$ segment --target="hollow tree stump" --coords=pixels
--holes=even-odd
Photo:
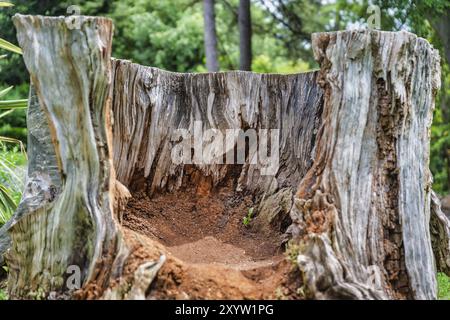
[[[29,166],[27,186],[19,209],[0,235],[0,251],[11,245],[5,257],[9,266],[9,292],[14,299],[40,295],[44,297],[73,297],[73,291],[66,286],[67,268],[75,265],[81,269],[83,290],[95,291],[94,297],[113,298],[127,298],[126,283],[112,289],[112,284],[121,274],[127,251],[121,240],[120,216],[130,190],[144,192],[149,196],[182,188],[185,176],[207,189],[215,188],[231,174],[238,176],[237,192],[250,192],[258,203],[255,225],[264,229],[290,222],[286,235],[297,252],[304,290],[312,299],[343,298],[366,299],[406,298],[425,299],[436,297],[435,265],[447,273],[449,268],[449,224],[431,193],[431,175],[429,171],[429,131],[440,72],[438,55],[425,40],[405,32],[353,31],[314,34],[312,47],[322,70],[298,75],[264,75],[247,72],[192,74],[173,73],[110,58],[112,23],[104,18],[80,17],[81,29],[69,29],[62,18],[22,16],[17,14],[14,20],[33,87],[28,114],[29,140]],[[175,162],[173,156],[179,148],[180,135],[209,130],[210,135],[222,141],[224,148],[210,154],[210,161]],[[229,156],[236,161],[235,150],[246,149],[234,136],[230,139],[215,133],[228,129],[254,130],[258,132],[275,129],[275,135],[257,140],[271,149],[270,156],[279,155],[272,172],[264,174],[273,163],[252,161],[260,155],[258,148],[247,147],[246,155],[238,165],[224,161]],[[148,274],[148,286],[165,260],[142,264],[135,278]],[[207,141],[188,149],[196,157]],[[146,290],[142,286],[130,290],[142,299]]]

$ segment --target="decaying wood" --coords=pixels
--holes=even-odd
[[[21,201],[14,215],[0,230],[0,265],[3,265],[3,253],[10,247],[11,243],[7,230],[17,221],[23,216],[53,201],[56,196],[60,191],[61,183],[61,176],[58,167],[54,148],[50,136],[50,132],[45,115],[40,107],[34,87],[31,85],[27,113],[27,125],[28,133],[27,144],[28,166],[26,183],[23,192]]]
[[[15,15],[14,19],[19,43],[25,52],[23,56],[39,101],[39,106],[31,104],[30,121],[37,124],[30,127],[31,146],[29,182],[20,209],[9,229],[12,245],[6,257],[9,268],[9,292],[12,298],[56,295],[66,293],[69,289],[66,284],[71,266],[81,271],[80,278],[82,284],[93,283],[98,285],[100,290],[105,286],[113,269],[113,263],[120,246],[120,235],[112,215],[114,176],[110,154],[110,108],[109,91],[111,80],[110,57],[112,37],[112,21],[102,18],[80,17],[80,29],[70,30],[63,17],[53,18]],[[56,160],[58,173],[54,166]]]
[[[372,299],[403,298],[427,299],[436,297],[435,267],[449,273],[449,225],[431,192],[431,175],[429,171],[429,131],[440,74],[438,55],[425,40],[405,32],[353,31],[315,34],[313,38],[314,53],[321,66],[321,71],[292,75],[257,74],[248,72],[189,74],[174,73],[110,58],[112,22],[104,18],[82,17],[80,29],[68,28],[63,18],[18,16],[14,20],[33,87],[28,114],[29,142],[29,164],[27,185],[19,208],[11,221],[0,232],[0,253],[11,245],[6,257],[10,268],[9,291],[13,298],[74,295],[66,286],[68,266],[80,266],[82,285],[100,298],[111,277],[119,276],[128,250],[120,243],[121,233],[117,224],[131,191],[145,192],[148,196],[180,189],[185,176],[210,190],[233,175],[238,178],[237,192],[251,192],[259,202],[255,224],[263,228],[293,222],[286,233],[299,247],[298,265],[302,273],[305,293],[317,299],[336,298]],[[259,151],[250,147],[242,164],[175,163],[171,157],[178,141],[172,137],[178,130],[193,135],[199,122],[202,132],[208,129],[278,130],[279,162],[273,175],[262,175],[265,164],[251,161]],[[164,261],[143,264],[136,272],[135,284],[123,283],[102,295],[106,299],[145,298],[145,293]],[[218,160],[240,148],[234,136],[222,153],[214,155]],[[11,242],[3,233],[9,231]]]
[[[430,214],[431,176],[428,168],[429,154],[429,133],[435,96],[440,84],[439,55],[425,40],[405,32],[356,31],[352,32],[322,33],[313,35],[313,47],[316,59],[321,63],[320,82],[326,92],[322,122],[318,137],[314,164],[300,184],[292,214],[297,234],[302,238],[300,255],[298,261],[304,275],[306,289],[316,298],[340,298],[373,299],[400,298],[430,299],[436,297],[436,279],[429,227]]]
[[[133,280],[131,284],[127,280],[122,279],[121,283],[113,288],[108,288],[100,299],[107,300],[146,300],[146,294],[150,286],[157,275],[158,272],[166,261],[166,258],[163,254],[158,261],[152,261],[144,263],[138,267],[134,274]]]
[[[317,72],[293,75],[258,74],[243,72],[196,74],[173,73],[120,60],[113,60],[114,76],[113,104],[114,122],[113,130],[114,160],[118,180],[131,190],[143,190],[152,195],[157,192],[173,191],[182,187],[183,178],[193,169],[199,171],[202,178],[211,189],[227,179],[231,172],[239,175],[237,190],[252,193],[261,200],[260,208],[276,205],[271,200],[286,196],[291,199],[300,180],[312,164],[312,153],[316,132],[320,122],[322,91],[316,83]],[[212,128],[220,130],[224,135],[224,143],[227,129],[254,129],[257,134],[260,129],[279,129],[279,163],[274,173],[269,175],[260,175],[265,166],[263,162],[252,163],[252,159],[259,156],[258,149],[250,149],[243,164],[237,167],[224,164],[204,164],[194,162],[189,166],[172,162],[172,152],[175,146],[173,133],[183,128],[191,137],[194,133],[195,122],[201,122],[202,132]],[[272,218],[278,221],[288,219],[290,207],[283,206],[271,212]],[[224,149],[222,156],[236,148],[236,139],[231,143],[232,149]]]
[[[444,213],[442,213],[440,200],[434,192],[432,192],[431,199],[431,207],[430,228],[432,244],[434,255],[436,262],[437,271],[442,272],[450,276],[450,221]]]

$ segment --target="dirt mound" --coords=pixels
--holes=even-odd
[[[234,193],[230,186],[220,188],[216,191],[205,194],[200,194],[194,189],[189,189],[172,193],[154,195],[153,199],[143,195],[137,195],[129,202],[127,211],[124,215],[124,226],[132,230],[139,232],[159,241],[166,246],[175,247],[198,241],[206,237],[212,237],[231,246],[222,246],[223,250],[229,249],[233,253],[229,256],[237,254],[236,249],[242,249],[249,259],[261,260],[281,254],[282,234],[273,231],[254,229],[251,222],[248,226],[244,226],[243,219],[254,206],[252,197]],[[210,250],[211,255],[216,255],[215,246],[205,245],[202,254],[206,256]],[[184,249],[194,248],[192,246],[188,246]]]
[[[232,266],[218,263],[187,263],[171,253],[169,248],[165,247],[161,243],[138,233],[125,228],[124,233],[127,244],[131,251],[131,255],[127,260],[123,272],[125,278],[132,278],[135,270],[144,262],[158,260],[161,254],[165,254],[167,258],[157,277],[151,286],[147,299],[302,299],[298,294],[297,289],[301,284],[298,269],[285,259],[280,259],[273,263],[253,262],[240,270],[236,268],[236,263]]]
[[[125,211],[123,226],[140,234],[133,233],[135,255],[133,259],[140,261],[147,259],[157,259],[158,254],[166,254],[168,259],[161,271],[155,284],[158,288],[153,298],[207,298],[246,299],[288,297],[296,294],[285,282],[290,276],[292,265],[284,259],[282,244],[283,235],[281,231],[266,229],[262,230],[250,223],[244,226],[243,219],[256,205],[251,195],[234,191],[234,181],[230,180],[227,184],[210,189],[201,181],[171,193],[162,193],[149,197],[143,192],[134,194]],[[127,267],[131,270],[138,265],[131,264]]]

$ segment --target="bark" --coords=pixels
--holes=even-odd
[[[107,284],[114,267],[114,260],[120,249],[120,234],[112,215],[114,176],[110,154],[111,140],[109,91],[111,82],[110,56],[112,37],[112,22],[104,18],[81,17],[81,29],[69,30],[63,17],[55,18],[16,15],[14,19],[19,43],[24,51],[23,57],[39,100],[39,105],[32,99],[29,112],[30,138],[30,169],[26,191],[19,209],[9,229],[12,245],[6,257],[9,268],[9,293],[12,298],[22,298],[59,297],[72,292],[66,282],[70,276],[69,267],[79,269],[81,284],[90,283],[101,291]]]
[[[443,47],[443,51],[448,65],[450,65],[450,38],[448,35],[448,30],[450,30],[450,8],[447,8],[441,15],[435,16],[428,16],[428,19],[439,37]],[[443,121],[449,123],[450,121],[450,97],[447,93],[447,90],[445,89],[441,91],[440,100],[440,108],[442,113]],[[446,164],[447,178],[447,187],[450,188],[450,144],[445,144],[442,148],[442,155]]]
[[[432,243],[433,250],[436,261],[436,266],[438,271],[450,276],[450,221],[446,215],[442,212],[441,208],[441,204],[437,195],[432,191],[431,200],[432,202],[431,211],[430,228]]]
[[[439,55],[425,40],[405,32],[395,33],[370,31],[313,34],[314,55],[321,65],[320,83],[325,91],[325,103],[313,166],[301,183],[292,213],[297,232],[301,238],[301,253],[298,259],[307,291],[316,298],[341,298],[374,299],[399,298],[430,299],[436,297],[435,269],[429,228],[431,177],[428,167],[429,155],[429,134],[435,95],[440,85]]]
[[[50,133],[46,118],[39,105],[38,99],[34,87],[31,85],[27,113],[27,127],[28,131],[27,146],[28,166],[26,183],[24,189],[21,201],[14,215],[0,230],[0,253],[3,253],[10,247],[11,243],[7,230],[23,216],[44,204],[52,202],[56,195],[60,192],[61,184],[61,177],[58,169],[55,151],[50,138]],[[0,265],[3,265],[3,255],[0,254]]]
[[[121,244],[120,213],[130,195],[127,189],[152,195],[182,188],[186,179],[208,191],[232,177],[238,180],[236,192],[252,193],[259,203],[255,223],[262,228],[284,225],[289,212],[291,220],[287,235],[299,245],[298,266],[302,274],[305,292],[312,298],[344,298],[367,299],[407,298],[424,299],[436,297],[435,267],[448,273],[449,226],[432,195],[429,168],[429,133],[435,96],[440,84],[439,56],[426,41],[406,32],[353,31],[315,34],[313,38],[314,53],[321,66],[321,71],[292,75],[258,74],[243,72],[196,74],[174,73],[110,58],[112,24],[108,19],[82,17],[81,29],[69,30],[61,18],[18,16],[14,20],[33,86],[29,110],[29,166],[27,187],[18,210],[6,227],[12,240],[6,257],[10,272],[8,281],[10,295],[15,298],[38,297],[74,297],[74,293],[66,287],[68,266],[80,266],[84,294],[107,299],[143,298],[165,259],[143,263],[134,274],[134,280],[110,287],[110,280],[121,275],[127,249]],[[195,161],[212,140],[187,148],[194,161],[179,163],[173,160],[181,139],[173,133],[194,134],[209,129],[223,132],[229,129],[279,130],[278,134],[267,139],[260,136],[257,149],[239,144],[237,137],[215,136],[226,147],[213,154],[213,164]],[[274,162],[255,161],[264,142],[268,143],[271,155],[279,155],[273,174],[262,174]],[[246,157],[237,165],[234,152],[246,148]],[[219,163],[231,153],[234,163]]]
[[[251,16],[250,5],[250,0],[240,0],[239,3],[238,18],[240,41],[240,70],[249,71],[251,70],[252,58],[252,47],[251,43],[252,35]]]
[[[113,131],[114,147],[114,162],[116,167],[117,179],[132,190],[141,190],[143,180],[150,195],[158,192],[175,190],[181,186],[181,180],[186,170],[184,164],[177,164],[172,162],[173,133],[181,128],[194,135],[195,121],[201,121],[202,130],[214,128],[224,133],[224,145],[225,147],[225,129],[275,129],[279,128],[279,146],[280,162],[274,175],[261,175],[260,171],[265,167],[261,162],[251,164],[250,159],[258,156],[256,149],[249,153],[240,169],[239,188],[258,189],[263,192],[283,186],[296,186],[299,180],[311,165],[311,154],[321,110],[322,91],[316,84],[317,72],[294,75],[250,74],[239,72],[200,74],[180,74],[142,66],[122,60],[114,60],[114,86],[113,99],[114,127]],[[191,165],[211,179],[212,186],[219,184],[227,175],[231,167],[224,163],[211,164],[195,163],[195,154]],[[236,139],[233,140],[232,147],[236,146]],[[224,148],[224,154],[229,150]]]
[[[215,72],[219,71],[219,67],[217,47],[217,39],[216,30],[215,17],[214,0],[204,0],[204,30],[206,62],[207,70],[210,72]]]
[[[187,177],[208,191],[225,182],[232,176],[238,177],[237,192],[251,192],[259,201],[257,223],[261,229],[272,225],[280,230],[288,219],[293,197],[298,183],[312,164],[312,154],[316,132],[319,126],[322,102],[322,91],[316,83],[317,72],[294,75],[271,75],[236,72],[201,74],[180,74],[142,66],[122,60],[113,60],[114,76],[113,107],[114,119],[113,137],[114,143],[114,161],[118,180],[134,192],[146,192],[150,197],[158,193],[170,192],[183,188]],[[279,129],[277,139],[279,146],[275,153],[280,155],[279,163],[274,164],[274,173],[266,175],[261,174],[267,167],[260,158],[262,149],[251,149],[242,163],[238,164],[237,158],[233,157],[233,165],[227,164],[224,158],[237,148],[237,136],[227,142],[226,129],[254,130],[257,135],[265,129]],[[197,149],[188,163],[175,163],[172,158],[179,138],[174,133],[183,129],[189,137],[196,133],[195,122],[200,122],[201,133],[213,128],[222,133],[222,153],[218,154],[212,165],[196,161]],[[274,143],[272,134],[277,132],[270,131],[267,138]],[[205,147],[209,144],[205,140],[201,146]],[[282,199],[286,204],[277,204]]]

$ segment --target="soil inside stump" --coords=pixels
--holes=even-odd
[[[289,277],[290,265],[284,258],[282,245],[283,233],[279,230],[273,230],[269,228],[256,228],[252,222],[245,227],[243,220],[251,208],[256,208],[254,196],[235,191],[236,179],[232,178],[213,188],[205,177],[196,178],[191,175],[178,191],[157,193],[150,197],[144,192],[135,192],[125,211],[123,225],[129,229],[163,245],[165,252],[190,268],[202,269],[201,274],[195,281],[199,282],[206,281],[210,287],[212,282],[216,283],[219,290],[223,291],[230,287],[242,286],[246,288],[243,292],[221,292],[216,296],[211,296],[205,292],[197,292],[194,298],[274,298],[282,282]],[[163,297],[180,297],[178,292]],[[180,278],[194,280],[184,274]],[[188,293],[188,297],[193,297]]]

